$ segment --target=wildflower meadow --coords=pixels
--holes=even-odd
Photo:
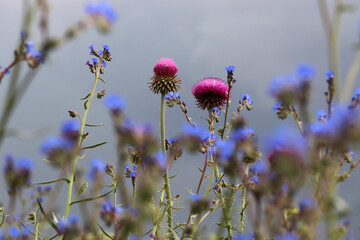
[[[3,43],[0,49],[0,153],[2,177],[0,181],[0,240],[102,239],[119,240],[151,239],[318,240],[351,240],[360,238],[358,175],[360,136],[360,87],[359,83],[360,47],[359,1],[327,0],[289,2],[284,0],[275,0],[271,3],[256,3],[252,1],[121,1],[65,1],[38,0],[10,1],[0,0],[0,16],[4,16],[1,30]]]

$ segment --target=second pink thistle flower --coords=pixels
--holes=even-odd
[[[209,78],[205,78],[201,80],[192,87],[192,92],[197,102],[197,106],[203,110],[207,109],[211,109],[214,107],[221,107],[226,104],[227,98],[227,94],[229,90],[228,85],[224,81],[218,78],[210,77]]]

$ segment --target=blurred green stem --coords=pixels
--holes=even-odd
[[[244,232],[245,218],[246,199],[246,185],[242,187],[242,193],[241,208],[240,217],[241,215],[240,222],[240,232],[242,233]],[[248,178],[249,164],[246,164],[246,166],[244,172],[244,178],[246,179]]]

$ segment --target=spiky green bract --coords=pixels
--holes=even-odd
[[[152,80],[149,84],[149,87],[152,92],[156,94],[160,94],[158,93],[165,95],[169,93],[170,92],[179,92],[177,91],[181,88],[180,85],[182,81],[183,80],[179,79],[178,78],[176,75],[172,77],[161,76],[157,76],[155,75],[150,78]]]

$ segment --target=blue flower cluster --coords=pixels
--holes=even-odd
[[[92,2],[87,4],[85,9],[86,11],[90,16],[101,17],[105,18],[109,23],[113,23],[116,21],[117,17],[117,15],[115,11],[109,3],[105,1],[100,1],[102,2]]]

